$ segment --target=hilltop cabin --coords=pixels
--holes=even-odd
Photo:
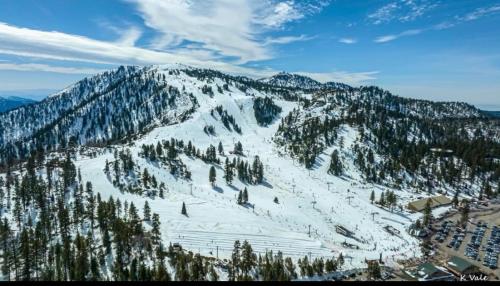
[[[452,201],[452,200],[447,197],[443,195],[439,195],[441,196],[436,196],[422,199],[418,200],[408,203],[407,207],[410,211],[417,212],[422,212],[425,208],[427,201],[427,200],[431,199],[431,209],[432,209],[443,206],[451,205]]]
[[[404,271],[406,275],[410,276],[412,280],[419,281],[455,281],[455,276],[447,271],[443,268],[439,268],[432,263],[428,262],[420,265],[413,269]]]
[[[479,267],[471,263],[466,260],[456,256],[452,256],[446,263],[445,267],[452,273],[457,276],[460,277],[463,275],[469,275],[476,274],[480,273]]]

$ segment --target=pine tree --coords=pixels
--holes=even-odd
[[[464,199],[462,200],[462,204],[461,217],[460,222],[463,227],[465,227],[469,218],[470,205],[469,204],[468,200]]]
[[[144,214],[144,220],[149,222],[151,219],[151,209],[147,200],[144,205],[144,210],[143,208]]]
[[[259,184],[262,183],[264,175],[263,172],[263,165],[261,161],[260,160],[259,156],[255,156],[254,161],[252,165],[252,172],[255,178],[255,183]]]
[[[379,200],[379,204],[382,206],[385,206],[386,205],[385,192],[382,192]]]
[[[337,259],[337,264],[339,268],[343,266],[344,262],[344,258],[342,253],[340,253],[338,258]]]
[[[373,204],[373,203],[375,199],[375,192],[372,190],[370,197],[370,200],[372,204]]]
[[[425,209],[424,207],[423,225],[427,227],[429,226],[431,222],[432,216],[431,203],[432,205],[431,199],[428,199],[426,202]]]
[[[231,258],[232,259],[231,261],[232,275],[233,281],[238,279],[240,271],[240,264],[241,260],[240,251],[240,244],[239,240],[236,240],[234,244],[234,247],[233,252]]]
[[[152,224],[151,237],[154,245],[159,245],[161,237],[160,230],[160,218],[158,214],[156,213],[154,213],[152,219]],[[183,209],[185,212],[185,207],[183,202]],[[182,213],[182,211],[180,212],[185,215],[186,215],[186,212]]]
[[[219,142],[218,149],[219,156],[220,154],[221,156],[224,155],[224,151],[223,147],[222,142]]]
[[[242,201],[244,204],[248,203],[248,191],[246,187],[245,187],[242,194]]]
[[[225,176],[226,182],[229,186],[232,182],[233,178],[233,168],[231,164],[229,162],[228,158],[226,158],[225,167]]]
[[[187,216],[187,212],[186,207],[184,202],[183,201],[182,207],[181,214]]]
[[[328,173],[333,174],[336,176],[338,176],[342,175],[343,171],[343,166],[341,161],[337,150],[334,150],[331,156],[331,160],[329,169]]]
[[[250,271],[257,265],[256,260],[256,256],[253,252],[253,250],[250,244],[245,240],[242,245],[241,249],[241,269],[243,277],[243,280],[246,281],[251,280],[251,277],[249,275]]]
[[[378,261],[370,261],[368,264],[368,278],[374,280],[379,279],[381,276],[381,270]]]
[[[459,198],[459,190],[456,190],[454,196],[452,200],[452,205],[456,208],[458,205],[459,201],[458,196]]]
[[[209,182],[213,185],[211,186],[215,186],[216,178],[216,171],[214,167],[215,166],[211,166],[209,172]]]
[[[242,193],[243,192],[239,191],[237,200],[237,204],[242,205],[243,203]]]
[[[233,153],[237,155],[243,155],[243,147],[241,143],[241,141],[240,143],[239,141],[235,144]]]
[[[150,176],[147,168],[145,168],[143,172],[142,178],[143,184],[145,188],[148,188],[148,184],[150,179]]]

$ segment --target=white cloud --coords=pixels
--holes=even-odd
[[[468,21],[472,21],[491,14],[498,13],[500,12],[500,5],[493,5],[495,6],[487,7],[481,7],[469,13],[462,17],[458,17],[459,20]]]
[[[329,1],[310,2],[304,0],[297,4],[293,1],[277,2],[270,0],[251,1],[247,0],[219,0],[219,5],[211,6],[211,2],[199,2],[194,6],[189,6],[187,1],[181,0],[161,1],[147,0],[139,2],[135,0],[129,0],[141,7],[142,3],[150,2],[156,11],[144,6],[141,13],[144,18],[146,25],[160,32],[161,36],[155,39],[155,44],[161,46],[163,40],[164,50],[152,49],[135,46],[142,35],[142,29],[130,25],[125,29],[112,27],[118,36],[114,41],[102,41],[82,36],[53,31],[44,31],[19,27],[0,22],[0,54],[18,56],[27,60],[46,60],[70,63],[79,62],[97,65],[115,66],[120,65],[145,65],[181,63],[197,67],[217,69],[224,72],[258,78],[270,76],[278,72],[269,68],[255,68],[242,66],[238,64],[246,61],[264,59],[272,56],[271,46],[309,40],[315,38],[307,35],[273,37],[263,38],[263,30],[273,29],[321,10]],[[101,69],[73,67],[34,63],[19,63],[1,62],[0,69],[5,70],[30,71],[73,74],[91,74],[101,72]],[[376,72],[354,73],[340,71],[332,73],[308,73],[313,77],[321,80],[338,81],[354,84],[373,79]],[[220,60],[228,56],[238,57],[241,61],[231,62]],[[283,5],[292,6],[303,13],[300,17]],[[274,10],[262,11],[266,7],[275,7]]]
[[[398,34],[391,35],[387,35],[381,36],[375,39],[374,42],[379,43],[384,43],[392,41],[402,37],[416,35],[420,34],[425,30],[421,29],[412,29],[414,30],[409,30],[402,32]]]
[[[427,0],[397,0],[399,1],[394,1],[387,4],[378,9],[374,12],[368,15],[368,20],[377,25],[394,21],[405,22],[410,22],[415,20],[421,17],[431,10],[439,6],[435,3],[431,3]]]
[[[341,43],[348,44],[353,44],[357,43],[357,40],[353,38],[343,38],[339,39],[340,44]]]
[[[8,63],[4,63],[0,63],[0,70],[24,71],[37,71],[57,73],[68,74],[94,74],[99,73],[105,71],[100,69],[83,68],[65,67],[61,67],[42,64],[26,64]]]
[[[321,10],[330,1],[295,1],[289,0],[285,1],[265,0],[208,0],[204,1],[174,0],[167,1],[159,0],[125,0],[135,5],[146,26],[156,31],[159,35],[152,40],[151,47],[160,50],[170,50],[181,47],[187,43],[196,43],[202,49],[211,51],[221,56],[233,58],[239,63],[244,63],[269,59],[272,57],[272,52],[265,44],[262,37],[265,32],[283,28],[285,24],[302,19]]]
[[[257,75],[258,71],[236,65],[219,61],[209,60],[213,57],[207,51],[188,49],[182,49],[175,52],[155,51],[147,49],[129,46],[114,42],[99,41],[85,37],[57,32],[49,32],[17,27],[6,24],[0,22],[0,54],[12,55],[30,58],[74,62],[97,63],[111,65],[148,65],[157,64],[180,63],[201,67],[212,68],[227,72],[248,75]]]
[[[132,27],[128,29],[120,32],[121,35],[117,42],[119,44],[126,46],[135,46],[136,43],[142,35],[142,31],[138,28],[136,27]]]
[[[57,32],[49,32],[17,27],[0,23],[0,54],[5,54],[19,56],[26,58],[63,61],[68,62],[76,62],[95,63],[111,65],[147,65],[181,63],[198,67],[216,69],[224,72],[258,78],[272,75],[278,72],[271,69],[245,67],[221,61],[210,60],[215,56],[208,51],[196,49],[196,46],[189,46],[184,49],[178,49],[175,53],[156,51],[140,48],[121,45],[115,42],[99,41],[85,37]],[[30,71],[41,71],[63,73],[81,73],[86,74],[101,71],[97,69],[71,68],[36,64],[4,64],[3,69]],[[307,40],[306,35],[293,38],[275,39],[273,41],[289,42],[293,40]]]
[[[272,9],[272,13],[266,14],[260,19],[257,19],[257,23],[259,23],[271,28],[278,28],[282,27],[285,23],[296,20],[302,19],[305,15],[297,9],[293,1],[287,1],[285,2],[280,2],[273,6],[275,7],[269,7]]]
[[[368,19],[372,20],[374,25],[375,24],[377,25],[385,22],[388,22],[394,18],[393,13],[399,9],[399,7],[398,2],[391,2],[380,8],[373,13],[368,15]]]
[[[160,34],[153,42],[153,46],[157,49],[173,49],[185,42],[192,42],[200,44],[203,49],[212,50],[225,56],[240,58],[243,63],[252,60],[261,60],[270,58],[268,51],[262,47],[256,39],[252,27],[253,9],[247,1],[242,0],[200,1],[174,0],[170,1],[148,0],[129,0],[135,4],[146,26],[155,30]]]
[[[466,22],[474,21],[479,19],[493,14],[500,13],[500,5],[494,5],[489,7],[483,7],[477,8],[473,11],[466,14],[460,16],[456,16],[453,20],[446,20],[427,28],[423,29],[418,29],[408,30],[398,34],[387,35],[381,36],[375,39],[374,42],[379,43],[383,43],[395,40],[401,37],[421,34],[422,33],[428,31],[439,31],[449,29]],[[405,0],[408,1],[413,1],[411,0]]]
[[[304,35],[299,35],[301,36],[288,36],[273,38],[268,38],[265,40],[263,45],[265,46],[275,44],[288,44],[294,42],[304,41],[308,41],[315,38],[315,37],[308,36]]]
[[[396,35],[384,35],[386,36],[381,36],[376,38],[375,41],[377,43],[383,43],[387,42],[392,41],[398,38]]]
[[[135,46],[136,42],[141,38],[143,31],[138,27],[134,25],[127,22],[122,23],[120,26],[113,22],[113,23],[107,20],[99,19],[94,21],[97,25],[103,29],[109,30],[116,34],[118,38],[115,42],[122,45],[129,46]]]
[[[296,74],[307,76],[316,80],[323,83],[328,82],[339,82],[344,83],[355,86],[361,85],[366,82],[375,80],[376,78],[375,76],[379,73],[378,71],[364,72],[353,72],[337,71],[335,72],[320,73],[306,72],[296,72]]]

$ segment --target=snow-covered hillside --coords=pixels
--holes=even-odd
[[[179,65],[143,67],[127,67],[86,79],[36,105],[25,107],[0,115],[0,145],[3,163],[35,157],[41,175],[46,175],[51,157],[64,157],[65,152],[76,153],[72,161],[79,172],[78,182],[91,182],[93,189],[104,201],[111,197],[142,209],[146,203],[159,216],[163,243],[180,243],[185,249],[210,257],[231,258],[234,242],[247,240],[258,255],[273,250],[293,259],[345,257],[344,269],[363,267],[366,259],[383,259],[387,265],[395,265],[397,260],[420,255],[419,241],[407,232],[417,216],[409,214],[405,207],[409,201],[438,192],[453,194],[466,185],[471,197],[487,187],[498,188],[499,164],[489,164],[489,158],[497,156],[496,141],[486,134],[498,134],[498,122],[488,118],[474,107],[461,103],[438,103],[400,98],[375,87],[352,88],[340,84],[322,85],[317,89],[313,80],[282,73],[273,79],[257,81]],[[25,176],[9,163],[1,177],[7,179],[11,173]],[[437,147],[453,149],[452,156],[435,155]],[[2,201],[10,201],[7,188],[1,183]],[[2,210],[2,217],[13,219],[10,205]],[[378,204],[379,198],[388,195],[396,198],[389,203]],[[29,218],[37,220],[40,215],[36,210]],[[75,202],[66,196],[70,209]],[[215,172],[215,178],[209,179],[212,167]],[[449,126],[462,126],[450,131]],[[185,204],[186,214],[180,213]],[[60,166],[54,162],[51,169]]]
[[[353,165],[350,175],[354,179],[334,177],[327,174],[329,160],[326,152],[320,159],[321,163],[309,172],[272,143],[272,138],[279,124],[279,120],[266,127],[259,127],[253,114],[253,98],[234,88],[222,93],[214,92],[213,98],[196,91],[196,82],[181,76],[172,76],[166,81],[186,86],[187,91],[196,95],[201,107],[186,121],[180,124],[157,128],[135,141],[133,145],[119,148],[130,148],[133,154],[139,154],[141,144],[152,144],[173,138],[191,142],[203,151],[211,145],[217,146],[221,141],[226,154],[220,158],[223,162],[227,156],[230,160],[238,156],[229,154],[237,141],[243,143],[244,157],[250,161],[258,155],[264,164],[264,183],[257,185],[247,185],[236,180],[230,185],[225,183],[223,165],[216,165],[217,175],[216,187],[212,187],[208,179],[208,171],[211,164],[185,156],[180,156],[192,174],[192,181],[177,179],[164,168],[139,157],[135,157],[142,169],[146,168],[168,187],[164,199],[149,200],[152,209],[160,214],[164,236],[168,241],[180,243],[187,248],[208,255],[215,255],[218,247],[220,257],[229,258],[235,240],[248,240],[257,252],[263,253],[267,250],[282,251],[284,255],[297,259],[308,255],[330,257],[342,253],[353,259],[349,263],[350,267],[361,267],[365,259],[379,258],[380,253],[389,259],[406,257],[408,253],[418,255],[418,242],[407,234],[406,230],[411,222],[404,213],[382,209],[370,203],[369,199],[372,189],[379,196],[383,188],[363,184]],[[77,165],[81,170],[83,178],[94,182],[94,186],[106,194],[143,204],[148,198],[135,195],[122,195],[106,177],[103,170],[106,159],[112,160],[112,153],[95,158],[78,160]],[[230,131],[219,121],[210,115],[210,110],[219,105],[224,106],[235,118],[242,130],[242,135]],[[342,135],[345,139],[344,148],[349,149],[359,135],[354,127],[344,126]],[[249,194],[249,206],[237,205],[238,191],[246,187]],[[335,232],[337,224],[354,231],[356,239],[348,238]],[[283,109],[284,114],[297,107],[295,103],[276,101]],[[402,237],[390,236],[384,228],[389,225],[399,230]],[[215,126],[216,136],[208,136],[202,129],[208,125]],[[188,218],[180,214],[182,202],[186,203]],[[356,250],[343,246],[345,242],[361,248]],[[409,198],[410,194],[401,191],[397,194],[403,198]],[[224,82],[214,81],[211,87],[222,86]],[[265,96],[254,90],[255,96]],[[278,203],[273,202],[276,196]]]

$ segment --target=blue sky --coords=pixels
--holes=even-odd
[[[40,97],[51,90],[58,90],[86,76],[121,65],[141,65],[179,63],[211,68],[258,78],[282,71],[304,74],[321,81],[340,81],[355,85],[378,85],[402,96],[436,100],[463,101],[482,106],[491,105],[492,110],[500,107],[500,1],[484,0],[465,1],[397,0],[356,1],[348,0],[144,0],[43,0],[2,0],[0,12],[0,94],[31,94]]]

